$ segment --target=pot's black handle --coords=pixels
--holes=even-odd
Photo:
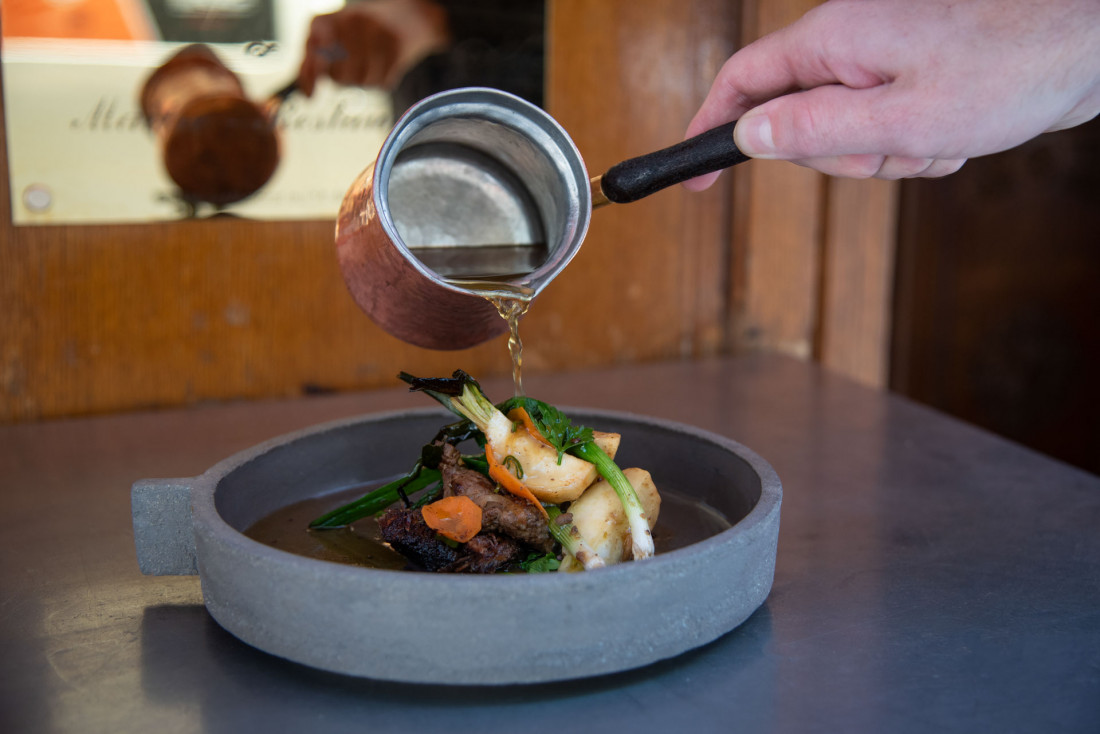
[[[624,161],[610,168],[599,180],[603,196],[612,203],[629,203],[676,184],[704,174],[724,169],[750,159],[737,146],[732,138],[736,121],[717,127],[662,150]]]

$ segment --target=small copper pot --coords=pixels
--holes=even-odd
[[[513,95],[487,88],[465,88],[437,94],[416,104],[395,125],[374,162],[351,185],[339,211],[336,232],[337,253],[346,284],[358,305],[385,331],[415,346],[443,350],[468,348],[503,333],[508,327],[492,304],[459,280],[501,278],[533,297],[571,260],[585,236],[591,213],[589,182],[582,158],[566,132],[543,110]]]
[[[158,139],[165,168],[185,199],[224,206],[244,199],[258,191],[272,176],[280,161],[280,141],[268,109],[247,99],[239,78],[205,45],[193,44],[183,48],[153,72],[142,88],[140,100],[145,119]]]
[[[507,325],[484,295],[485,282],[504,282],[534,298],[569,262],[581,246],[594,207],[609,203],[628,203],[693,177],[747,160],[734,143],[732,122],[665,149],[620,163],[590,181],[583,159],[567,133],[543,110],[513,95],[489,88],[466,88],[444,92],[422,100],[398,121],[373,163],[352,183],[341,205],[336,230],[336,247],[345,282],[358,305],[388,333],[416,346],[445,350],[471,347],[505,332]]]

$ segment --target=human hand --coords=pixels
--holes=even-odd
[[[430,54],[443,50],[449,43],[447,15],[443,8],[428,0],[372,0],[350,4],[337,12],[316,16],[312,20],[298,79],[298,89],[308,96],[312,95],[318,78],[327,75],[339,84],[361,86],[377,86],[392,89],[414,65]]]
[[[741,149],[751,157],[788,160],[835,176],[889,179],[942,176],[957,171],[967,159],[1012,148],[1042,133],[1079,125],[1100,113],[1100,1],[1091,0],[833,0],[815,8],[798,21],[741,49],[725,63],[686,133],[688,137],[739,118],[733,137]],[[719,174],[710,174],[685,183],[690,190],[706,189]]]

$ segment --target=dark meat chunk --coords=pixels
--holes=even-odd
[[[415,565],[429,571],[464,573],[493,573],[522,557],[522,546],[512,538],[484,531],[470,541],[453,547],[440,539],[434,530],[427,526],[419,509],[392,508],[377,519],[382,538]]]
[[[511,563],[519,560],[523,557],[522,546],[515,540],[507,536],[483,531],[459,548],[462,552],[457,560],[440,570],[446,572],[469,573],[493,573]]]
[[[545,552],[552,550],[553,544],[546,519],[540,509],[527,501],[496,491],[494,483],[479,473],[462,466],[460,451],[450,444],[444,444],[442,460],[440,464],[445,495],[465,495],[482,509],[482,531],[466,544],[445,543],[436,532],[427,526],[419,509],[394,508],[389,510],[378,519],[382,538],[414,565],[429,571],[465,573],[492,573],[523,558],[526,546]]]
[[[540,509],[529,502],[505,493],[497,493],[493,482],[480,473],[464,467],[461,462],[461,453],[452,445],[445,443],[440,467],[445,495],[465,495],[482,509],[482,531],[501,533],[545,553],[552,550],[554,541],[550,535],[546,517]]]
[[[430,571],[436,571],[456,562],[459,557],[459,551],[439,539],[435,531],[427,526],[420,511],[401,508],[392,508],[377,519],[382,538],[396,550],[416,565]]]

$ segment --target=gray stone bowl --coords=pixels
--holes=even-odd
[[[775,471],[754,452],[729,439],[680,424],[615,412],[564,408],[575,422],[623,434],[617,464],[649,469],[659,489],[669,487],[727,518],[733,525],[693,544],[648,559],[581,573],[461,576],[363,568],[295,555],[250,539],[242,532],[267,514],[292,503],[408,471],[422,444],[453,417],[436,409],[376,414],[321,425],[268,441],[228,458],[196,478],[140,480],[132,488],[133,527],[139,564],[144,573],[159,575],[199,574],[208,613],[227,631],[258,649],[308,666],[349,675],[404,682],[493,685],[574,679],[636,668],[701,646],[736,628],[764,602],[773,583],[782,489]]]

